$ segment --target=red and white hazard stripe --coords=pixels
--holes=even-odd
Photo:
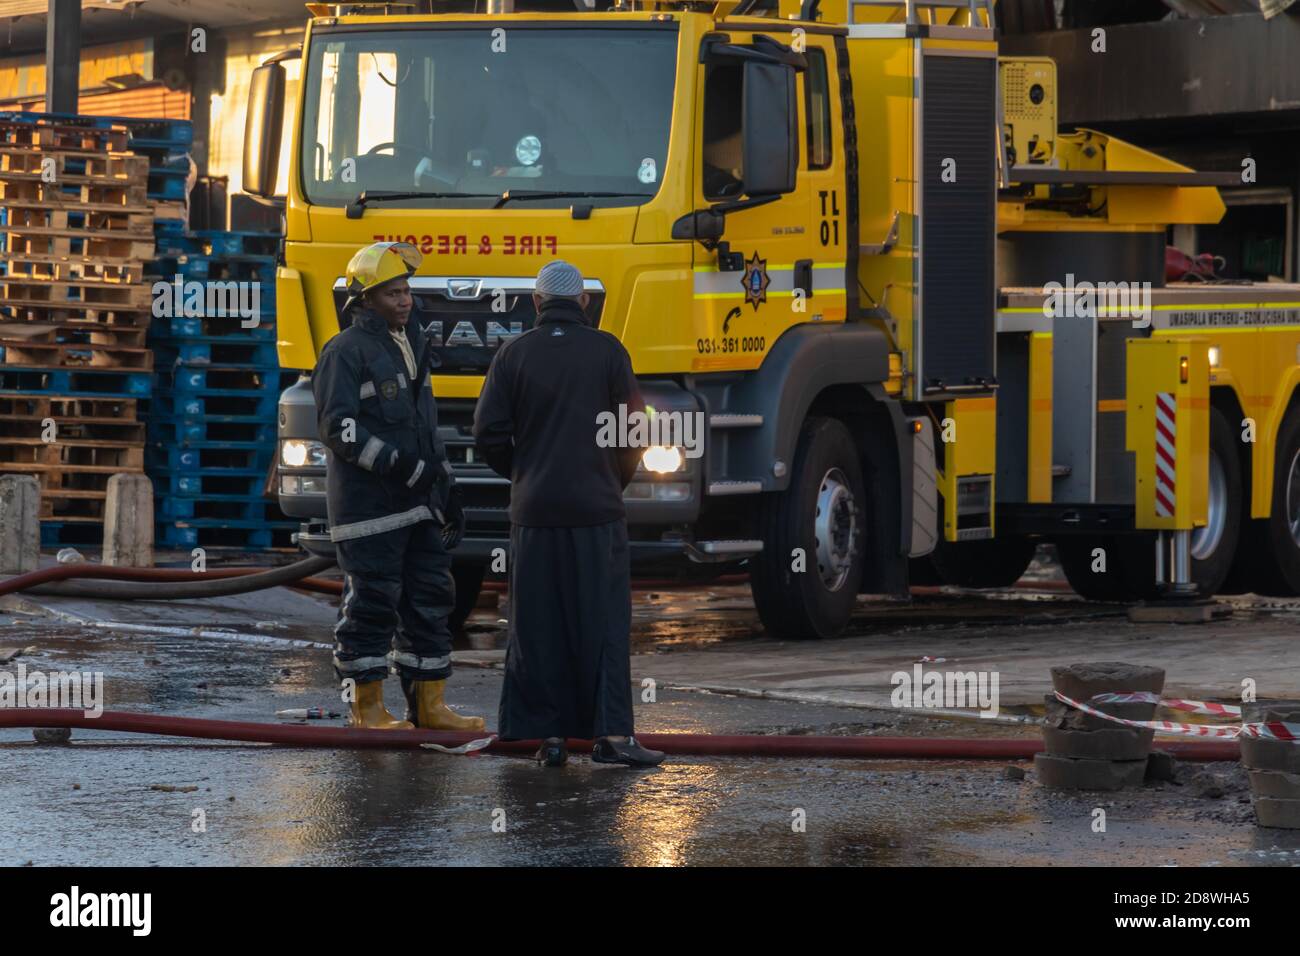
[[[1172,517],[1175,511],[1176,457],[1175,439],[1176,433],[1176,400],[1173,393],[1157,393],[1155,413],[1156,451],[1155,506],[1157,517]]]
[[[1055,692],[1055,697],[1063,703],[1091,715],[1122,725],[1151,730],[1166,735],[1224,738],[1232,739],[1240,736],[1300,742],[1300,724],[1281,722],[1255,722],[1229,726],[1220,726],[1162,721],[1137,721],[1114,716]],[[1091,700],[1100,703],[1148,702],[1194,713],[1218,716],[1240,716],[1241,708],[1237,706],[1179,699],[1164,699],[1149,692],[1132,692],[1095,695]]]
[[[1241,706],[1175,698],[1169,699],[1150,692],[1130,692],[1128,693],[1106,693],[1093,696],[1091,701],[1097,703],[1155,703],[1171,709],[1210,716],[1241,717],[1242,710]]]

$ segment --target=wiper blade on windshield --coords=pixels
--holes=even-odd
[[[494,193],[477,193],[413,191],[364,190],[354,201],[346,206],[346,216],[351,219],[362,218],[366,204],[375,202],[417,199],[478,198],[500,198]]]
[[[499,208],[509,201],[523,199],[582,198],[616,198],[633,197],[652,198],[654,194],[627,192],[550,191],[542,190],[522,190],[510,189],[501,194],[492,208]]]

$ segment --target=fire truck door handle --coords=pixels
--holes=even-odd
[[[793,288],[802,290],[805,298],[813,298],[813,260],[799,260],[794,264]]]

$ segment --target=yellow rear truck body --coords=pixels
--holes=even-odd
[[[720,569],[746,560],[765,625],[793,637],[835,633],[846,625],[857,593],[903,593],[922,559],[950,583],[991,586],[1016,577],[1041,539],[1131,550],[1126,598],[1140,597],[1153,528],[1189,531],[1213,590],[1233,563],[1202,530],[1228,514],[1223,548],[1266,537],[1291,484],[1289,432],[1300,365],[1300,288],[1286,285],[1166,285],[1165,236],[1170,224],[1217,222],[1223,177],[1196,173],[1096,130],[1057,130],[1054,67],[1049,59],[999,59],[989,4],[782,2],[779,9],[725,0],[720,3],[647,3],[616,11],[409,14],[359,5],[312,5],[284,199],[286,236],[276,283],[280,364],[309,373],[323,344],[339,330],[340,278],[355,249],[375,240],[407,240],[426,256],[412,287],[446,349],[443,373],[432,378],[446,442],[469,499],[470,530],[458,560],[483,564],[505,553],[507,485],[476,460],[467,429],[493,348],[531,325],[530,281],[542,264],[559,257],[579,267],[593,296],[592,319],[623,342],[655,410],[700,413],[703,451],[669,474],[643,469],[627,492],[628,517],[637,559]],[[1182,384],[1187,450],[1175,463],[1185,496],[1174,517],[1152,525],[1147,428],[1149,403],[1191,348],[1192,381]],[[281,506],[304,520],[303,545],[326,547],[320,459],[281,461]],[[315,439],[309,387],[300,382],[281,401],[281,441]],[[1238,437],[1226,473],[1209,437],[1215,411]],[[1285,553],[1264,576],[1289,581]],[[250,103],[250,131],[269,111]],[[382,190],[439,194],[375,198]],[[252,97],[276,88],[270,74]]]

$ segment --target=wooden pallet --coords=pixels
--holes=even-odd
[[[123,322],[88,320],[76,316],[51,322],[37,310],[14,308],[14,315],[7,316],[0,310],[0,340],[11,340],[29,343],[64,344],[78,346],[99,346],[111,348],[144,348],[147,342],[148,326],[147,316],[140,312],[126,314],[134,321]]]
[[[187,220],[187,210],[185,201],[154,201],[152,205],[155,218],[162,220]]]
[[[39,121],[4,120],[0,122],[0,144],[21,147],[31,150],[55,150],[91,152],[126,152],[128,147],[129,131],[124,126],[102,127],[82,127]]]
[[[132,310],[152,310],[152,285],[113,283],[90,279],[74,279],[42,280],[21,276],[0,276],[0,297],[3,304],[26,305],[45,305],[71,307]]]
[[[57,282],[67,280],[91,280],[108,284],[138,284],[144,280],[144,262],[139,260],[107,258],[95,258],[2,252],[0,256],[0,262],[5,264],[5,278],[13,281],[32,280]]]
[[[146,424],[142,422],[124,422],[87,424],[70,421],[64,422],[51,418],[32,421],[21,421],[11,417],[0,415],[0,444],[26,438],[40,438],[47,427],[51,428],[61,441],[105,441],[144,444]]]
[[[62,234],[71,233],[74,237],[95,238],[126,238],[152,242],[155,217],[150,207],[126,207],[114,205],[68,203],[54,205],[22,198],[0,197],[0,209],[6,210],[5,221],[0,230],[8,235]]]
[[[153,367],[153,351],[146,348],[130,348],[89,344],[33,342],[23,339],[0,339],[0,364],[22,366],[28,368],[70,368],[87,367],[149,370]]]
[[[110,230],[56,228],[29,225],[21,226],[0,224],[0,234],[9,253],[21,257],[67,257],[78,256],[103,260],[126,260],[146,262],[154,258],[155,246],[153,236],[136,235]]]
[[[43,423],[46,418],[55,420],[60,433],[66,428],[78,425],[135,428],[143,428],[145,423],[138,421],[138,400],[127,398],[86,398],[82,396],[36,393],[28,395],[0,395],[0,421],[9,422]],[[134,441],[134,432],[124,439]]]
[[[17,180],[0,176],[0,195],[7,201],[26,201],[48,207],[76,207],[93,206],[111,210],[122,208],[148,208],[147,183],[107,182],[84,184],[74,186],[60,182],[44,182],[38,176]]]
[[[54,182],[66,185],[119,184],[137,184],[147,186],[150,164],[148,157],[127,153],[76,152],[42,153],[23,149],[0,147],[0,181],[45,181],[52,178]],[[69,168],[83,167],[80,172],[70,172]]]
[[[62,470],[107,474],[142,471],[144,464],[144,443],[107,440],[67,439],[60,437],[49,443],[39,436],[34,438],[12,437],[0,442],[0,470],[7,472],[22,470],[31,473]]]

